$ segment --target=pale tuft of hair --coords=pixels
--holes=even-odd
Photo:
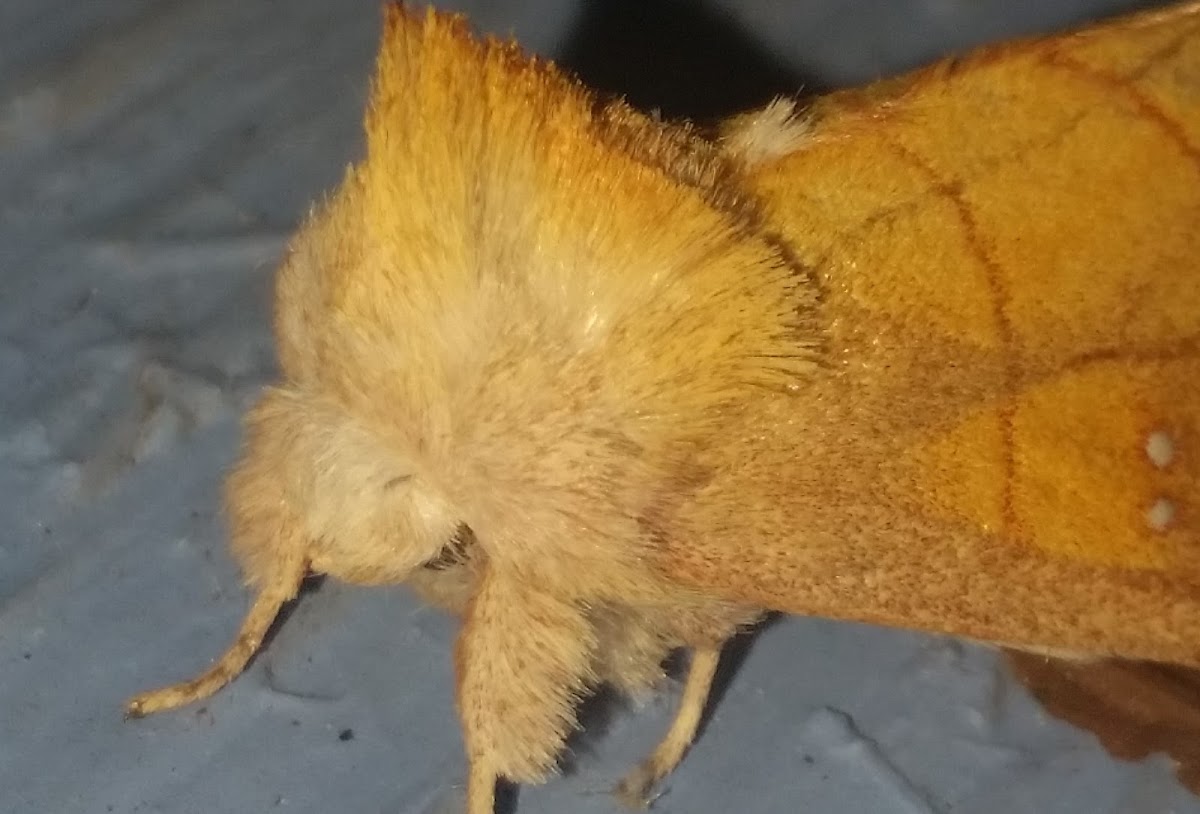
[[[749,167],[769,162],[802,148],[810,139],[812,131],[810,119],[804,115],[795,101],[780,96],[761,109],[733,117],[725,122],[719,139],[725,152]]]

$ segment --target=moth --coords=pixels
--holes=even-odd
[[[679,713],[659,747],[620,784],[623,799],[638,805],[692,743],[724,641],[774,610],[940,632],[1002,646],[1081,659],[1116,657],[1200,666],[1200,4],[1188,3],[1057,36],[1016,41],[803,105],[782,99],[709,130],[650,117],[598,94],[512,43],[474,37],[463,18],[389,5],[365,123],[367,152],[295,235],[277,273],[274,322],[282,376],[248,413],[243,452],[227,481],[231,547],[255,598],[231,648],[203,676],[132,699],[132,716],[178,707],[213,693],[243,669],[282,606],[312,572],[367,586],[406,583],[462,618],[455,654],[457,704],[467,750],[469,814],[492,812],[497,778],[536,784],[552,775],[580,699],[603,681],[631,691],[656,682],[669,651],[691,651]]]

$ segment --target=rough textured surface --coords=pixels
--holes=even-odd
[[[97,4],[13,0],[0,13],[0,508],[7,520],[0,551],[0,809],[13,812],[268,811],[452,812],[460,805],[463,764],[451,700],[451,621],[399,591],[345,588],[331,581],[305,599],[244,676],[205,707],[126,724],[120,704],[133,691],[193,674],[226,644],[246,604],[215,513],[220,475],[233,455],[238,415],[275,366],[266,325],[266,289],[283,240],[313,198],[332,185],[359,148],[359,119],[379,19],[373,2],[259,4],[118,0]],[[1200,812],[1200,804],[1174,780],[1165,758],[1113,763],[1093,737],[1046,717],[990,652],[938,639],[818,620],[788,620],[771,626],[749,651],[701,740],[656,805],[664,812],[890,811]],[[595,11],[544,1],[479,4],[479,27],[516,33],[533,48],[563,55],[590,78],[619,62],[610,84],[651,106],[710,112],[654,93],[656,75],[703,75],[679,32],[713,31],[736,66],[764,80],[730,90],[730,104],[761,101],[752,91],[768,82],[830,86],[908,68],[945,48],[1112,11],[1116,2],[1024,4],[945,1],[796,3],[784,14],[765,2],[723,3],[730,16],[660,8],[674,62],[632,56],[600,39],[614,24]],[[612,708],[577,746],[574,775],[542,788],[521,790],[519,812],[618,811],[607,790],[657,740],[669,718],[669,695],[639,710]]]

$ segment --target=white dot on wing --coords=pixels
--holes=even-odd
[[[1169,465],[1173,459],[1175,454],[1174,444],[1169,434],[1161,430],[1157,430],[1150,433],[1146,438],[1145,449],[1147,456],[1156,467],[1162,469]]]
[[[1157,531],[1164,531],[1169,527],[1174,518],[1175,512],[1175,505],[1168,499],[1160,496],[1146,513],[1146,522],[1153,529]]]

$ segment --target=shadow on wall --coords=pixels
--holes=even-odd
[[[610,0],[586,4],[576,27],[560,51],[558,62],[592,88],[625,97],[632,106],[645,111],[657,110],[666,118],[688,118],[703,124],[765,103],[775,96],[818,91],[739,26],[736,21],[698,3],[679,0]]]
[[[1060,0],[1054,3],[1013,3],[1009,0],[907,0],[799,0],[794,4],[773,5],[767,0],[606,0],[583,3],[573,31],[556,50],[558,62],[596,89],[623,96],[641,111],[657,110],[667,118],[690,118],[702,124],[763,104],[776,95],[811,96],[919,67],[949,52],[963,52],[982,42],[1061,30],[1122,13],[1170,4],[1170,0]],[[756,20],[754,31],[746,26],[745,20]]]

